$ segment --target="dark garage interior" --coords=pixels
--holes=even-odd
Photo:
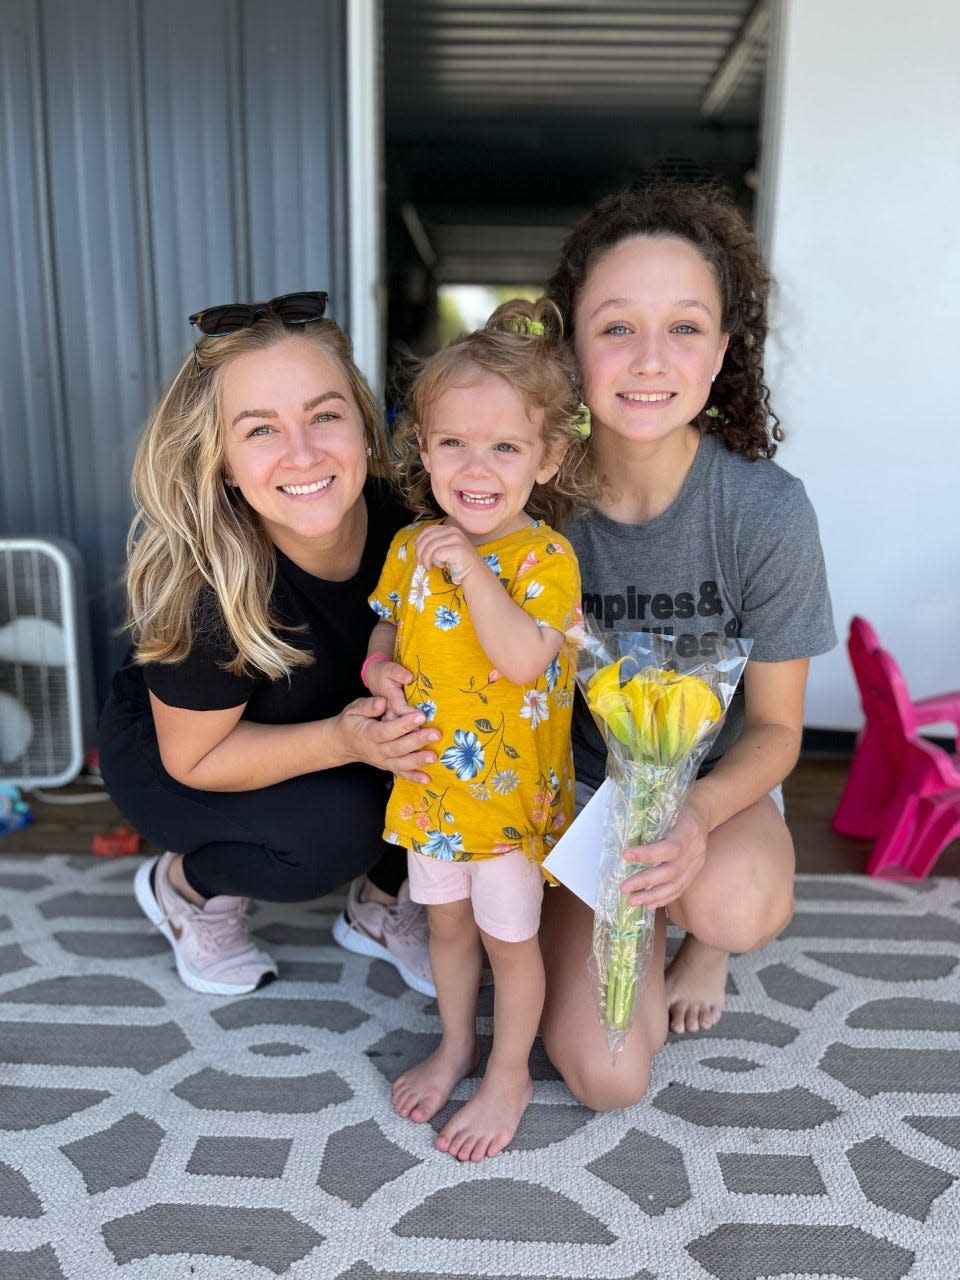
[[[447,336],[437,328],[437,289],[469,283],[536,290],[548,277],[565,231],[598,197],[655,173],[720,180],[749,214],[756,180],[770,17],[769,0],[609,0],[584,6],[579,0],[530,0],[475,3],[458,0],[385,0],[383,8],[383,96],[385,157],[388,366],[400,352],[428,352]]]

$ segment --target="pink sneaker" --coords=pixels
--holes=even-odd
[[[134,890],[139,904],[150,921],[166,936],[172,947],[179,976],[188,987],[203,994],[236,995],[252,992],[277,976],[276,961],[250,941],[245,920],[248,904],[246,899],[222,895],[210,899],[202,909],[183,899],[169,881],[169,867],[176,854],[168,852],[142,864],[135,875]]]
[[[391,905],[362,900],[361,893],[365,878],[361,877],[351,882],[344,911],[334,922],[332,930],[334,940],[348,951],[384,960],[395,968],[408,986],[424,995],[435,997],[436,993],[431,974],[428,946],[428,932],[425,909],[410,900],[407,882],[402,885],[396,903]]]

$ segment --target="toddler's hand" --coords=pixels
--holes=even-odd
[[[366,684],[372,695],[384,697],[387,705],[383,718],[389,720],[409,714],[412,709],[405,699],[404,688],[413,678],[409,670],[400,664],[389,660],[369,663],[366,673]]]
[[[428,568],[435,566],[446,568],[454,583],[460,584],[478,567],[485,563],[464,532],[457,525],[444,523],[426,529],[417,536],[415,546],[418,562]]]

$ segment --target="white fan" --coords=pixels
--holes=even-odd
[[[83,765],[84,691],[80,618],[77,585],[80,558],[75,548],[58,540],[26,538],[0,539],[0,781],[22,787],[61,786],[75,779]]]

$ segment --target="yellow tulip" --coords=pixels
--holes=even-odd
[[[682,760],[700,740],[704,734],[722,716],[722,708],[714,693],[704,681],[692,675],[676,675],[665,682],[655,713],[658,731],[658,755],[661,763]]]
[[[632,749],[636,747],[636,734],[630,709],[620,683],[620,668],[624,659],[597,670],[588,683],[586,693],[588,706],[619,740]]]
[[[623,687],[623,695],[632,717],[635,733],[633,746],[636,754],[644,755],[656,744],[658,733],[658,707],[663,694],[663,685],[659,678],[660,672],[653,668],[645,668],[630,679]]]
[[[597,669],[587,683],[588,696],[599,695],[611,691],[619,691],[621,687],[620,670],[625,659],[621,659]]]

